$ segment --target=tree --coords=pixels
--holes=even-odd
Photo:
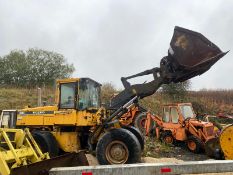
[[[174,102],[182,102],[186,100],[186,98],[187,92],[190,87],[190,83],[191,84],[189,80],[187,80],[187,81],[179,83],[174,83],[166,84],[162,85],[162,93],[167,97],[169,101]]]
[[[44,84],[47,85],[52,85],[55,79],[62,78],[66,78],[71,76],[75,69],[73,65],[67,63],[63,55],[53,52],[40,49],[30,49],[26,51],[18,50],[14,50],[4,57],[0,58],[0,68],[1,72],[0,79],[0,84],[17,86],[26,87],[40,86]]]
[[[109,83],[103,83],[101,90],[102,102],[106,104],[109,103],[110,99],[114,96],[113,95],[117,93],[117,91],[113,84]]]

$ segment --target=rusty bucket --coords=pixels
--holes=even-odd
[[[84,152],[82,151],[81,151],[77,153],[69,153],[53,158],[45,160],[35,163],[25,166],[20,167],[18,168],[12,169],[11,174],[12,175],[48,175],[51,168],[60,167],[64,167],[83,166],[87,166],[89,165],[86,157]]]
[[[202,74],[211,68],[211,66],[215,64],[218,60],[224,56],[228,52],[222,52],[218,46],[217,46],[200,33],[176,26],[174,30],[173,36],[170,43],[170,47],[168,51],[168,56],[164,57],[161,61],[161,66],[162,72],[164,77],[167,78],[168,82],[172,81],[173,82],[181,82]]]

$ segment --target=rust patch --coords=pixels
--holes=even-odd
[[[175,43],[175,46],[180,47],[185,50],[186,49],[188,45],[188,41],[185,35],[180,35],[182,36],[178,37]]]

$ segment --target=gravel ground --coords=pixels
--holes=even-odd
[[[157,157],[146,156],[146,153],[144,157],[142,157],[142,163],[179,163],[187,161],[197,161],[214,160],[212,159],[211,159],[204,154],[204,152],[199,154],[195,154],[189,151],[185,145],[181,143],[176,146],[171,146],[168,148],[164,147],[161,147],[160,143],[156,142],[150,142],[149,141],[149,146],[147,143],[146,148],[146,152],[149,151],[155,153],[156,151],[156,154],[150,154],[155,156]],[[89,164],[93,166],[98,165],[98,163],[97,158],[90,154],[86,154]],[[230,173],[208,173],[204,175],[218,175],[222,174],[227,175],[233,175],[233,172],[228,172]],[[150,145],[151,143],[153,144],[151,145]]]

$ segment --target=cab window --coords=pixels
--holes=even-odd
[[[178,113],[177,108],[172,107],[171,110],[171,115],[172,123],[178,123],[179,116]]]
[[[90,80],[91,79],[81,79],[79,83],[79,89],[78,100],[77,105],[79,110],[84,110],[90,108],[99,108],[100,106],[100,85],[95,82]]]
[[[169,107],[164,107],[163,112],[163,119],[161,119],[165,122],[169,122]]]
[[[60,108],[65,108],[69,109],[71,108],[75,108],[75,83],[65,83],[60,85]]]
[[[189,105],[182,105],[181,107],[180,105],[180,110],[184,118],[184,119],[189,118],[195,118],[195,113],[193,111],[192,107]]]

